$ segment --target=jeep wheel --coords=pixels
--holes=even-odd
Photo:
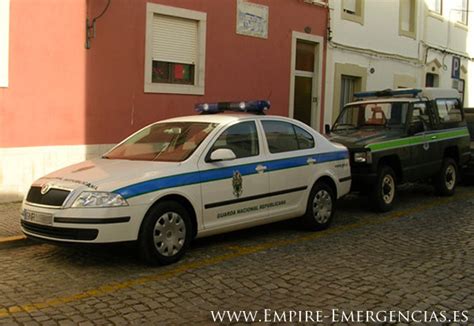
[[[439,174],[434,178],[434,183],[436,194],[443,196],[450,196],[454,194],[456,186],[458,179],[458,170],[456,162],[451,158],[445,158],[443,161],[442,167]]]
[[[150,209],[146,215],[142,224],[139,236],[139,248],[141,258],[147,263],[153,265],[159,264],[164,265],[173,263],[179,260],[184,254],[189,245],[192,236],[191,223],[188,211],[178,203],[170,201],[165,201],[159,203]]]
[[[308,201],[306,212],[303,218],[304,225],[311,230],[322,230],[327,228],[331,224],[335,209],[335,196],[330,186],[322,182],[318,182],[311,191]]]
[[[379,170],[377,177],[376,183],[373,190],[371,191],[369,196],[371,205],[375,210],[381,212],[385,212],[389,211],[393,208],[393,204],[396,198],[396,178],[395,174],[393,170],[390,166],[382,166]]]

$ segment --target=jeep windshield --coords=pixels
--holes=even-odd
[[[110,159],[140,160],[143,161],[160,161],[181,162],[188,158],[215,127],[218,124],[197,122],[167,122],[165,123],[157,123],[139,131],[114,148],[103,156],[103,158]]]
[[[405,128],[409,102],[393,101],[395,102],[385,102],[357,103],[346,106],[340,114],[335,123],[332,130],[337,131],[366,128]]]

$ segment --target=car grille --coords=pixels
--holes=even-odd
[[[55,227],[37,224],[29,222],[22,220],[21,225],[25,231],[33,234],[45,236],[52,238],[64,240],[93,240],[97,238],[98,233],[98,229],[85,229],[69,228],[65,228]]]
[[[30,203],[43,205],[54,206],[61,207],[70,193],[70,191],[61,189],[51,188],[45,195],[41,194],[41,187],[34,186],[30,188],[30,189],[27,195],[26,201]]]

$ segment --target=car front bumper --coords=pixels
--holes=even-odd
[[[145,206],[130,206],[106,208],[49,208],[25,203],[22,205],[21,218],[21,228],[25,235],[46,240],[65,242],[92,243],[106,243],[132,241],[137,240],[140,226],[147,209]]]

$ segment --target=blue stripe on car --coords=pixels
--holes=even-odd
[[[344,159],[348,158],[348,151],[339,151],[298,157],[243,165],[236,167],[231,167],[194,172],[165,177],[150,180],[120,188],[114,191],[126,199],[129,198],[164,189],[213,181],[230,178],[233,176],[234,171],[238,170],[242,176],[249,175],[257,173],[255,169],[259,164],[266,164],[268,172],[308,165],[307,161],[309,157],[315,158],[316,163],[322,163]]]

